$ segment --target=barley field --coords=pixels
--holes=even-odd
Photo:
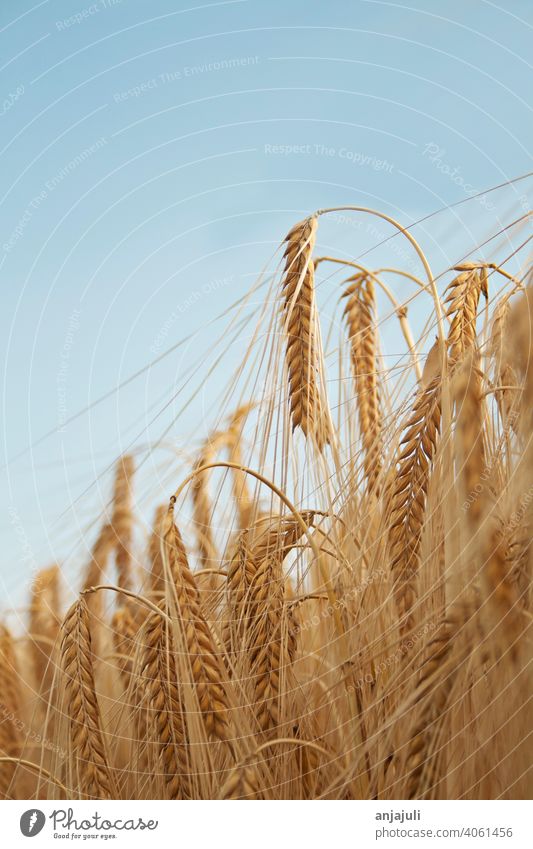
[[[335,210],[322,210],[293,225],[278,251],[276,271],[264,275],[233,309],[232,330],[238,333],[248,305],[256,305],[247,352],[229,378],[223,357],[214,361],[226,399],[207,439],[193,446],[179,476],[166,490],[154,482],[152,528],[138,540],[136,452],[118,457],[101,515],[87,517],[91,550],[75,594],[66,586],[60,564],[47,565],[34,577],[23,631],[13,626],[6,610],[0,632],[0,797],[18,799],[512,799],[530,797],[531,594],[533,499],[533,295],[528,257],[528,217],[518,213],[508,224],[520,245],[507,252],[495,236],[451,267],[434,270],[408,228],[374,210],[351,207],[341,214],[377,218],[417,257],[423,276],[402,268],[377,268],[338,256],[320,256],[315,244],[322,221]],[[383,322],[395,323],[404,349],[401,358],[384,356]],[[328,321],[321,314],[315,292],[326,279],[336,290]],[[414,302],[426,317],[423,332],[413,332],[409,314]]]

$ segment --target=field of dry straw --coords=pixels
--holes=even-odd
[[[294,225],[286,238],[278,270],[236,306],[233,328],[238,332],[247,303],[260,304],[249,349],[225,393],[219,421],[168,491],[159,491],[151,531],[139,542],[134,455],[119,458],[108,508],[102,512],[77,595],[69,598],[57,564],[34,576],[25,634],[12,624],[7,610],[0,631],[0,797],[42,799],[341,799],[526,798],[531,795],[528,699],[531,693],[530,646],[533,501],[533,288],[524,256],[526,215],[511,224],[522,245],[494,258],[491,241],[436,277],[411,233],[372,209],[344,211],[385,219],[421,265],[423,277],[398,268],[371,269],[338,257],[319,257],[314,242],[326,209]],[[406,351],[402,358],[384,354],[383,303]],[[315,296],[324,282],[334,294],[329,329]],[[424,332],[413,334],[407,305],[428,305]]]

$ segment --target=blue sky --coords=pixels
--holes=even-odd
[[[377,0],[325,3],[248,0],[214,3],[125,0],[86,2],[3,0],[0,6],[0,111],[1,321],[3,423],[0,574],[9,598],[33,565],[65,557],[91,511],[96,515],[107,495],[108,476],[91,484],[132,440],[137,445],[156,438],[172,420],[173,408],[164,411],[148,429],[147,424],[203,350],[208,360],[213,332],[204,327],[249,288],[293,222],[316,208],[347,203],[377,207],[407,223],[531,170],[531,71],[532,7],[528,0],[399,3]],[[529,205],[531,181],[526,181],[428,220],[416,230],[438,272]],[[14,456],[195,330],[194,340],[97,408],[14,462]],[[319,246],[357,255],[381,240],[369,231],[330,221],[320,228]],[[212,411],[206,391],[169,436],[180,447],[209,428]],[[390,242],[372,253],[373,264],[390,264],[396,256]],[[228,367],[242,355],[244,342],[233,343]],[[74,512],[56,521],[72,503]]]

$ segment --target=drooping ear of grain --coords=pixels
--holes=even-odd
[[[227,568],[227,581],[226,585],[227,605],[227,619],[225,628],[224,641],[227,648],[231,653],[241,652],[246,644],[248,630],[251,624],[249,614],[251,602],[252,584],[257,571],[257,563],[253,556],[251,547],[252,541],[251,530],[245,527],[238,535]]]
[[[473,347],[475,343],[476,333],[477,312],[480,295],[484,294],[488,298],[488,281],[486,268],[480,268],[474,264],[464,264],[455,268],[461,272],[448,286],[445,302],[447,306],[447,316],[452,320],[448,334],[449,357],[452,364],[460,360],[465,351]]]
[[[181,799],[190,797],[188,773],[187,745],[184,716],[184,705],[179,693],[176,675],[174,651],[168,625],[160,614],[154,613],[148,617],[141,635],[142,650],[140,687],[145,692],[148,712],[148,720],[147,725],[155,730],[155,744],[166,790],[165,799]]]
[[[253,637],[248,643],[249,660],[252,679],[254,683],[254,694],[257,720],[261,731],[279,727],[281,716],[281,677],[289,674],[296,647],[295,638],[283,626],[284,598],[284,582],[279,560],[275,558],[265,558],[260,563],[252,587],[254,618],[252,631]]]
[[[431,467],[436,450],[441,420],[440,393],[440,379],[436,378],[426,387],[419,390],[408,418],[403,428],[404,434],[401,440],[396,473],[391,488],[388,518],[391,575],[394,583],[394,595],[400,619],[400,630],[407,634],[413,626],[413,611],[416,601],[420,545]]]
[[[224,685],[224,669],[216,649],[212,633],[202,611],[200,597],[194,576],[190,569],[184,544],[173,517],[173,504],[171,504],[164,523],[163,534],[163,547],[165,563],[171,585],[171,606],[175,607],[182,644],[187,653],[187,661],[190,667],[191,682],[197,697],[200,710],[209,736],[225,741],[229,735],[229,701]]]
[[[312,253],[316,237],[317,217],[311,217],[295,225],[286,237],[285,268],[282,284],[284,332],[286,336],[286,361],[289,383],[289,399],[293,429],[300,427],[304,434],[314,440],[320,451],[331,440],[330,426],[323,386],[319,378],[321,362],[318,339],[314,284],[314,268]]]
[[[61,626],[60,666],[64,691],[63,709],[67,717],[69,730],[69,744],[72,757],[72,770],[77,784],[71,788],[74,794],[100,799],[117,799],[117,792],[109,765],[104,743],[99,706],[95,686],[89,612],[83,596],[72,605]]]
[[[427,385],[422,385],[415,400],[412,411],[405,425],[406,431],[401,441],[396,478],[392,485],[392,492],[390,501],[389,536],[394,592],[399,613],[401,630],[407,633],[413,626],[412,612],[416,599],[416,578],[421,538],[431,466],[435,455],[441,420],[441,376],[438,372]],[[448,316],[451,322],[447,340],[450,367],[454,368],[475,347],[477,312],[480,294],[487,294],[486,268],[459,266],[460,273],[450,284],[447,291]]]
[[[259,523],[254,536],[247,535],[246,548],[241,552],[229,581],[230,608],[236,628],[234,643],[240,646],[246,660],[245,666],[253,683],[256,718],[261,731],[278,728],[283,718],[284,693],[290,690],[293,684],[292,665],[296,650],[295,624],[285,598],[285,580],[282,569],[283,560],[302,535],[302,527],[292,518]],[[308,526],[312,526],[314,514],[305,510],[301,517]]]
[[[348,329],[351,355],[351,363],[355,384],[358,409],[360,430],[364,453],[364,469],[370,490],[374,488],[381,468],[381,434],[382,420],[378,376],[378,356],[375,293],[374,284],[371,277],[362,273],[351,278],[352,283],[345,292],[346,303],[344,314]]]

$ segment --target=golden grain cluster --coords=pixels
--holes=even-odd
[[[530,647],[533,498],[533,294],[526,269],[516,277],[506,269],[507,262],[464,261],[435,278],[417,242],[404,230],[424,270],[424,279],[396,268],[370,269],[346,259],[313,255],[321,211],[290,229],[281,265],[264,308],[269,330],[251,340],[248,381],[237,376],[220,421],[176,486],[160,493],[151,531],[141,548],[136,541],[135,464],[131,455],[119,459],[111,498],[81,578],[79,595],[63,610],[60,568],[51,566],[35,576],[26,634],[2,624],[0,635],[0,796],[7,798],[192,799],[353,799],[526,798],[530,795],[527,703],[531,692]],[[315,282],[328,268],[343,273],[344,283],[337,291],[339,345],[323,343]],[[378,299],[386,299],[406,343],[406,361],[383,356]],[[424,333],[415,341],[408,318],[407,298],[398,300],[390,287],[392,278],[432,303]]]

